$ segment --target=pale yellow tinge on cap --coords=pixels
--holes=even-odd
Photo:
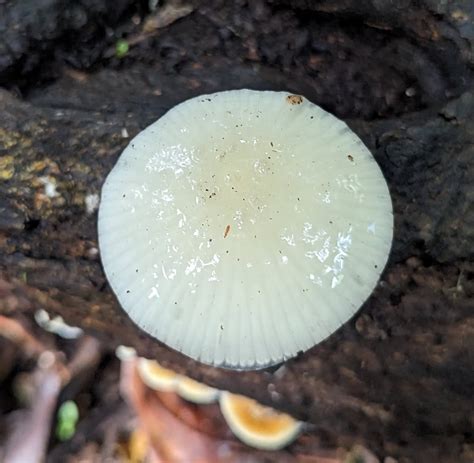
[[[143,358],[138,359],[138,372],[143,382],[150,388],[163,392],[174,392],[175,390],[178,379],[178,375],[172,370],[161,367],[158,362]]]
[[[197,404],[209,404],[215,402],[219,395],[220,391],[204,384],[196,381],[184,376],[179,376],[176,388],[176,392],[184,399]]]
[[[115,353],[117,358],[122,361],[127,361],[136,358],[136,350],[133,348],[128,346],[122,345],[120,345],[116,348]]]
[[[286,414],[278,412],[268,407],[265,407],[253,400],[243,396],[232,394],[228,392],[222,392],[220,398],[220,408],[225,419],[234,434],[244,443],[255,448],[266,450],[277,450],[282,448],[291,443],[299,433],[303,424]]]
[[[327,338],[354,315],[375,288],[388,257],[393,235],[392,205],[386,181],[372,154],[346,124],[301,96],[280,92],[237,90],[196,97],[177,106],[135,137],[124,151],[103,186],[98,221],[98,231],[101,257],[108,280],[122,307],[137,325],[156,339],[194,359],[215,366],[239,369],[257,369],[280,363],[305,351]]]

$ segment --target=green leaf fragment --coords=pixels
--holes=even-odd
[[[129,45],[127,41],[123,39],[119,39],[116,43],[115,49],[117,58],[122,58],[126,56],[129,50]]]
[[[71,425],[73,424],[66,422],[62,422],[64,423],[58,423],[56,429],[56,437],[61,441],[65,441],[71,439],[75,433],[75,425]]]
[[[74,401],[66,401],[58,408],[57,416],[56,437],[62,441],[70,439],[74,435],[76,428],[76,424],[79,418],[79,413],[78,408]]]

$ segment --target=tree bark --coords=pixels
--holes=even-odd
[[[162,31],[131,51],[125,62],[98,59],[99,67],[92,73],[87,66],[73,70],[62,63],[57,79],[46,87],[35,86],[33,75],[15,58],[0,49],[0,74],[9,87],[16,72],[21,77],[23,98],[0,89],[0,313],[31,318],[40,307],[100,338],[111,349],[120,344],[132,346],[142,355],[216,387],[242,393],[314,424],[314,430],[296,448],[306,453],[320,445],[350,446],[359,441],[382,457],[391,456],[403,461],[473,461],[474,320],[473,309],[474,283],[474,94],[472,90],[473,39],[472,13],[463,2],[411,2],[357,1],[315,2],[295,1],[230,3],[216,1],[205,7],[196,4],[194,13]],[[141,332],[124,314],[110,290],[101,267],[96,228],[96,206],[102,183],[129,139],[177,103],[193,95],[239,87],[286,89],[305,95],[347,120],[375,155],[390,185],[395,213],[395,237],[391,256],[378,287],[356,316],[329,339],[275,371],[235,372],[204,366],[173,351]],[[37,53],[36,69],[44,69],[42,50],[31,51],[32,38],[26,35],[24,53]],[[49,53],[66,34],[67,24],[43,47]],[[14,12],[18,6],[7,4],[0,7]],[[194,43],[194,34],[202,35],[203,43]]]

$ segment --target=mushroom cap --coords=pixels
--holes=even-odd
[[[116,347],[115,353],[117,358],[121,361],[127,361],[135,359],[137,355],[135,349],[131,347],[123,345],[120,345]]]
[[[389,254],[393,231],[392,206],[388,188],[381,171],[370,152],[346,124],[302,97],[283,92],[236,90],[197,97],[180,104],[136,136],[124,151],[103,185],[98,224],[100,251],[105,273],[121,305],[135,323],[155,338],[192,358],[211,365],[240,369],[255,369],[277,364],[317,344],[333,333],[357,311],[375,287]]]
[[[219,396],[220,392],[219,390],[206,385],[184,376],[179,376],[176,388],[176,391],[181,398],[196,404],[210,404],[215,402]]]
[[[219,402],[221,411],[227,423],[235,435],[246,444],[255,448],[266,450],[277,450],[283,448],[294,440],[301,430],[303,424],[286,414],[278,412],[269,407],[265,407],[253,400],[243,396],[232,394],[228,392],[222,392]]]
[[[172,370],[162,367],[158,362],[141,357],[138,361],[137,368],[140,377],[145,384],[152,389],[163,392],[174,392],[178,381],[178,375]]]

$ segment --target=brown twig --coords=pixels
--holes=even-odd
[[[35,338],[16,320],[0,316],[0,335],[14,342],[22,352],[38,359],[37,368],[31,376],[36,387],[30,410],[17,411],[12,421],[12,431],[6,442],[4,460],[12,463],[37,462],[43,461],[47,447],[51,425],[59,394],[64,386],[84,372],[97,366],[100,360],[100,351],[98,341],[90,337],[84,337],[80,340],[75,355],[66,366],[63,361],[64,356],[59,352],[53,352]]]
[[[132,35],[126,39],[129,46],[130,47],[137,45],[145,40],[158,34],[159,30],[164,28],[170,25],[176,21],[192,13],[194,9],[192,5],[185,4],[181,4],[178,2],[170,2],[158,9],[157,13],[148,17],[144,22],[142,29],[139,33]],[[115,47],[109,47],[104,53],[104,57],[109,58],[113,56],[116,52]]]
[[[29,357],[34,356],[38,356],[47,349],[46,347],[31,335],[21,324],[21,323],[11,318],[0,315],[0,335],[14,343]]]
[[[15,418],[14,422],[13,431],[7,440],[4,461],[12,463],[39,462],[43,461],[47,446],[53,414],[56,406],[57,398],[61,389],[61,376],[56,368],[53,366],[37,375],[36,381],[38,385],[33,406],[30,410],[19,412]]]

